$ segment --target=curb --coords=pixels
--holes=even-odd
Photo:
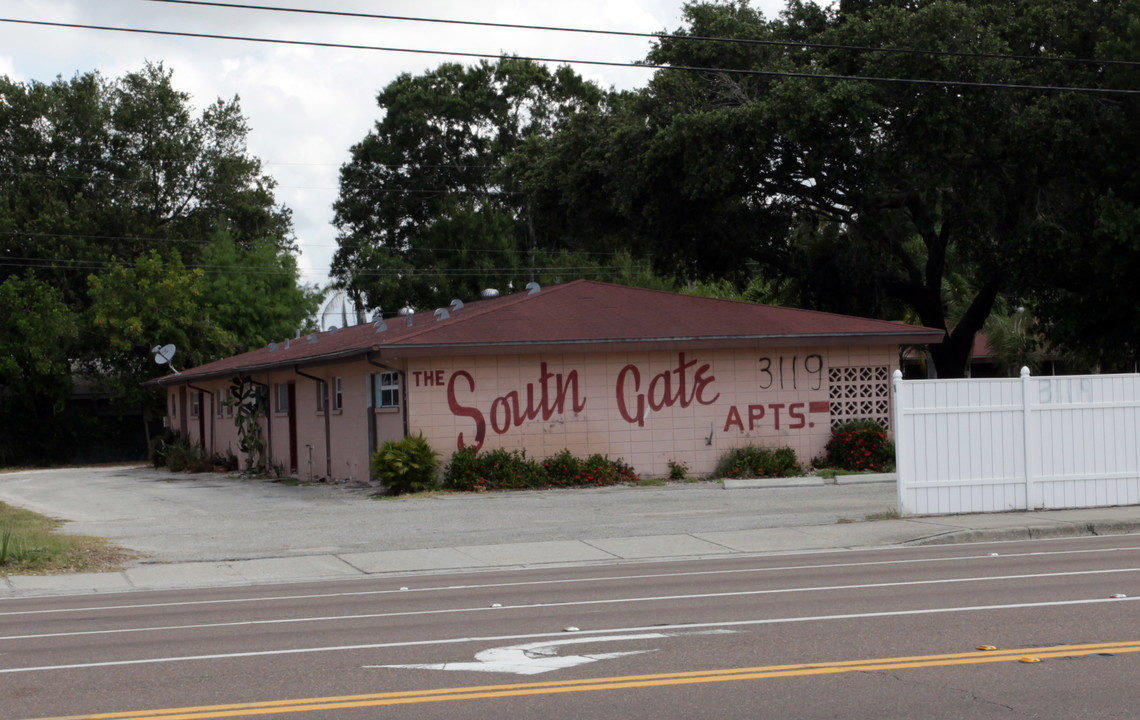
[[[723,489],[757,489],[799,487],[821,487],[827,484],[824,478],[811,476],[807,477],[766,478],[744,479],[722,479]]]
[[[1045,539],[1053,539],[1073,537],[1119,535],[1140,533],[1140,521],[1119,521],[1121,522],[1071,523],[1061,523],[1049,526],[1036,525],[1019,528],[989,529],[972,529],[952,530],[939,534],[904,542],[904,546],[924,546]]]
[[[728,478],[721,481],[724,489],[756,489],[798,487],[815,487],[827,485],[846,485],[897,482],[897,477],[896,473],[860,473],[848,475],[837,475],[830,479],[817,476],[809,476],[774,478]]]

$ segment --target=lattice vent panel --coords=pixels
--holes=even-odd
[[[887,366],[874,366],[870,367],[829,367],[829,391],[831,422],[832,427],[849,420],[869,418],[879,421],[886,428],[890,429],[890,374]]]

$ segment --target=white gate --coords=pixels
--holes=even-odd
[[[903,381],[900,372],[894,372],[894,430],[898,479],[898,507],[900,515],[973,513],[1033,509],[1051,509],[1140,504],[1140,375],[1111,375],[1032,377],[1024,367],[1020,379],[984,379]]]

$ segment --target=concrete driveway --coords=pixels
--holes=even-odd
[[[0,473],[0,500],[68,521],[65,532],[104,537],[143,556],[136,563],[217,561],[536,542],[590,538],[658,536],[837,524],[840,520],[859,520],[895,507],[894,483],[732,490],[712,482],[646,487],[618,487],[371,499],[368,490],[329,486],[292,486],[219,474],[180,474],[143,467],[100,467]]]

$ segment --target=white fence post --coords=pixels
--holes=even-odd
[[[894,411],[893,424],[893,431],[895,446],[896,490],[897,513],[901,516],[909,514],[904,501],[905,494],[904,490],[908,479],[904,474],[905,470],[903,454],[912,450],[911,446],[914,442],[905,433],[903,420],[902,395],[903,375],[901,371],[896,369],[893,373]]]
[[[1034,453],[1039,451],[1036,434],[1031,432],[1030,387],[1030,371],[1027,366],[1023,366],[1020,371],[1023,413],[1023,454],[1025,489],[1025,496],[1026,510],[1036,509],[1038,505],[1035,500],[1035,488],[1031,466],[1031,459]]]

